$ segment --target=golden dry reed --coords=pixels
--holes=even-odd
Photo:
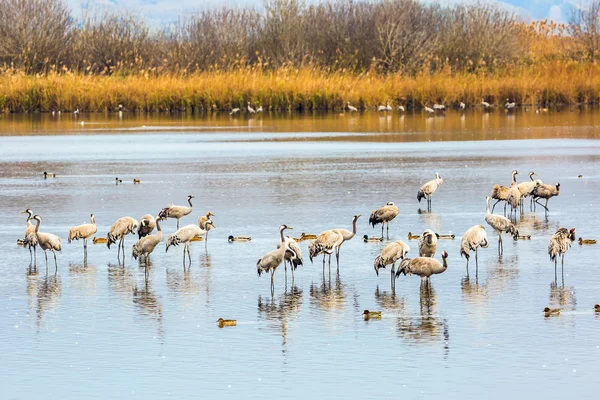
[[[281,68],[270,71],[261,71],[253,68],[177,75],[168,73],[153,75],[144,72],[122,76],[85,75],[76,73],[55,73],[30,75],[10,70],[0,74],[0,108],[6,112],[40,112],[81,110],[88,112],[115,111],[120,103],[125,110],[143,112],[172,111],[228,110],[235,107],[245,107],[248,101],[254,106],[259,105],[272,110],[323,110],[342,109],[347,102],[362,109],[373,108],[388,101],[395,106],[403,105],[417,108],[435,103],[457,105],[462,101],[469,105],[480,105],[482,99],[494,104],[503,104],[507,98],[522,104],[600,103],[600,64],[569,61],[553,61],[529,67],[522,67],[495,73],[455,73],[445,70],[431,73],[423,72],[411,77],[400,74],[380,74],[373,72],[358,74],[344,71],[328,72],[318,68]]]

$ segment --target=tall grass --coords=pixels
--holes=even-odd
[[[342,109],[347,102],[360,108],[372,108],[387,101],[396,106],[420,107],[437,102],[455,106],[461,102],[478,106],[483,98],[492,103],[503,104],[507,98],[522,104],[600,103],[600,65],[559,60],[528,67],[522,66],[500,72],[488,73],[453,72],[448,69],[432,73],[424,72],[409,76],[371,72],[360,74],[344,71],[333,72],[316,68],[282,68],[264,71],[254,68],[240,68],[236,70],[200,72],[189,74],[155,74],[141,73],[124,76],[100,76],[75,73],[52,73],[41,75],[29,75],[21,72],[9,71],[0,74],[0,109],[13,112],[36,112],[80,110],[92,112],[116,110],[120,103],[128,111],[173,111],[228,110],[235,107],[245,107],[248,102],[273,110],[323,110]]]

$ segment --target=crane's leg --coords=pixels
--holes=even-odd
[[[179,219],[177,219],[177,231],[179,228]]]
[[[33,247],[34,257],[34,263],[38,262],[37,261],[36,248],[36,246]]]
[[[545,202],[546,206],[545,204],[546,213],[546,215],[549,211],[548,207],[547,207],[549,199],[546,199],[546,204]]]
[[[384,223],[382,223],[382,228],[381,237],[383,240],[384,236]]]
[[[55,264],[55,272],[57,272],[57,261],[56,254],[54,250],[52,250],[53,252]]]
[[[336,259],[337,267],[337,271],[339,271],[339,249],[340,248],[336,249]]]
[[[287,286],[287,262],[284,258],[284,281]]]
[[[323,275],[324,277],[325,267],[325,259],[326,255],[327,254],[323,253]]]
[[[394,289],[395,285],[395,263],[393,263],[391,269],[391,286],[392,290]]]
[[[271,269],[271,291],[273,295],[274,292],[274,269]]]
[[[387,238],[389,241],[389,223],[388,221],[386,229],[387,234]]]
[[[292,274],[292,285],[294,281],[294,266],[292,262],[290,260],[290,267]]]
[[[184,244],[183,255],[183,263],[185,269],[185,259],[186,251],[185,251],[187,244]]]
[[[476,256],[476,277],[477,279],[478,271],[478,248],[477,246],[475,250]]]
[[[468,267],[469,263],[469,259],[467,259],[466,265],[467,279],[469,276],[469,269]]]
[[[191,259],[190,246],[188,243],[187,248],[187,250],[189,262],[190,267],[191,265]]]
[[[555,258],[555,283],[557,283],[557,259]]]
[[[47,253],[45,249],[44,252],[46,263],[46,270],[48,267],[48,262]]]
[[[547,214],[548,210],[547,207],[543,205],[536,200],[535,199],[535,203],[536,203],[541,206],[545,208]]]

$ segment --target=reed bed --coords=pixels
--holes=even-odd
[[[0,109],[6,112],[40,112],[81,110],[87,112],[101,112],[117,110],[120,103],[125,110],[143,112],[206,111],[229,110],[236,107],[244,108],[249,101],[252,106],[260,105],[269,110],[342,110],[347,102],[361,109],[368,109],[387,102],[395,106],[402,105],[411,108],[418,108],[438,102],[451,106],[464,102],[470,105],[480,105],[482,98],[493,104],[503,104],[507,98],[522,104],[556,105],[574,103],[600,103],[600,65],[593,63],[582,63],[571,61],[555,61],[528,67],[521,67],[494,73],[455,73],[449,70],[405,76],[401,74],[355,73],[342,71],[332,72],[316,68],[282,68],[266,71],[248,67],[230,71],[199,72],[191,74],[150,74],[146,72],[124,76],[87,75],[76,73],[57,73],[30,75],[16,71],[6,71],[0,74]]]

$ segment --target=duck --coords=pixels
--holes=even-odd
[[[514,237],[515,240],[531,240],[531,235],[519,235]]]
[[[600,313],[600,304],[595,304],[594,307],[594,311],[598,313]]]
[[[455,235],[453,234],[436,234],[437,238],[440,239],[450,239],[454,240],[455,239]]]
[[[192,242],[198,242],[203,240],[204,239],[200,236],[196,236],[194,237],[189,241]]]
[[[581,178],[579,179],[583,178],[583,175],[578,175],[578,178]]]
[[[45,171],[43,174],[44,179],[51,178],[55,178],[57,175],[54,173],[49,173]]]
[[[25,247],[27,244],[26,240],[24,239],[19,239],[21,238],[17,239],[17,245]]]
[[[369,237],[368,235],[364,235],[363,237],[363,241],[366,243],[373,242],[379,242],[383,241],[383,237]]]
[[[120,183],[122,183],[122,179],[119,179],[117,176],[115,179],[115,183],[118,185]]]
[[[135,184],[139,184],[141,181],[139,179],[135,179],[134,177],[133,182]]]
[[[241,236],[235,237],[232,235],[231,234],[228,238],[228,242],[232,243],[233,242],[246,242],[251,241],[252,238],[249,236]]]
[[[544,310],[545,316],[555,316],[560,315],[560,313],[561,309],[558,308],[554,309],[550,309],[549,307],[545,307]]]
[[[217,323],[220,329],[226,326],[236,326],[237,324],[237,320],[226,320],[222,318],[219,318],[217,322]]]
[[[94,236],[93,239],[92,238],[94,244],[102,244],[107,243],[107,238],[101,237],[98,238]]]
[[[597,240],[593,239],[584,239],[580,237],[578,241],[578,242],[580,245],[589,244],[587,245],[596,244],[597,242]]]
[[[413,235],[410,231],[408,234],[408,240],[415,240],[420,238],[420,235]]]
[[[365,320],[367,320],[371,318],[381,318],[382,312],[380,311],[374,311],[364,310],[363,315]]]
[[[293,239],[297,242],[301,242],[307,240],[314,240],[318,237],[317,236],[313,234],[309,234],[302,232],[300,238],[295,238]]]

